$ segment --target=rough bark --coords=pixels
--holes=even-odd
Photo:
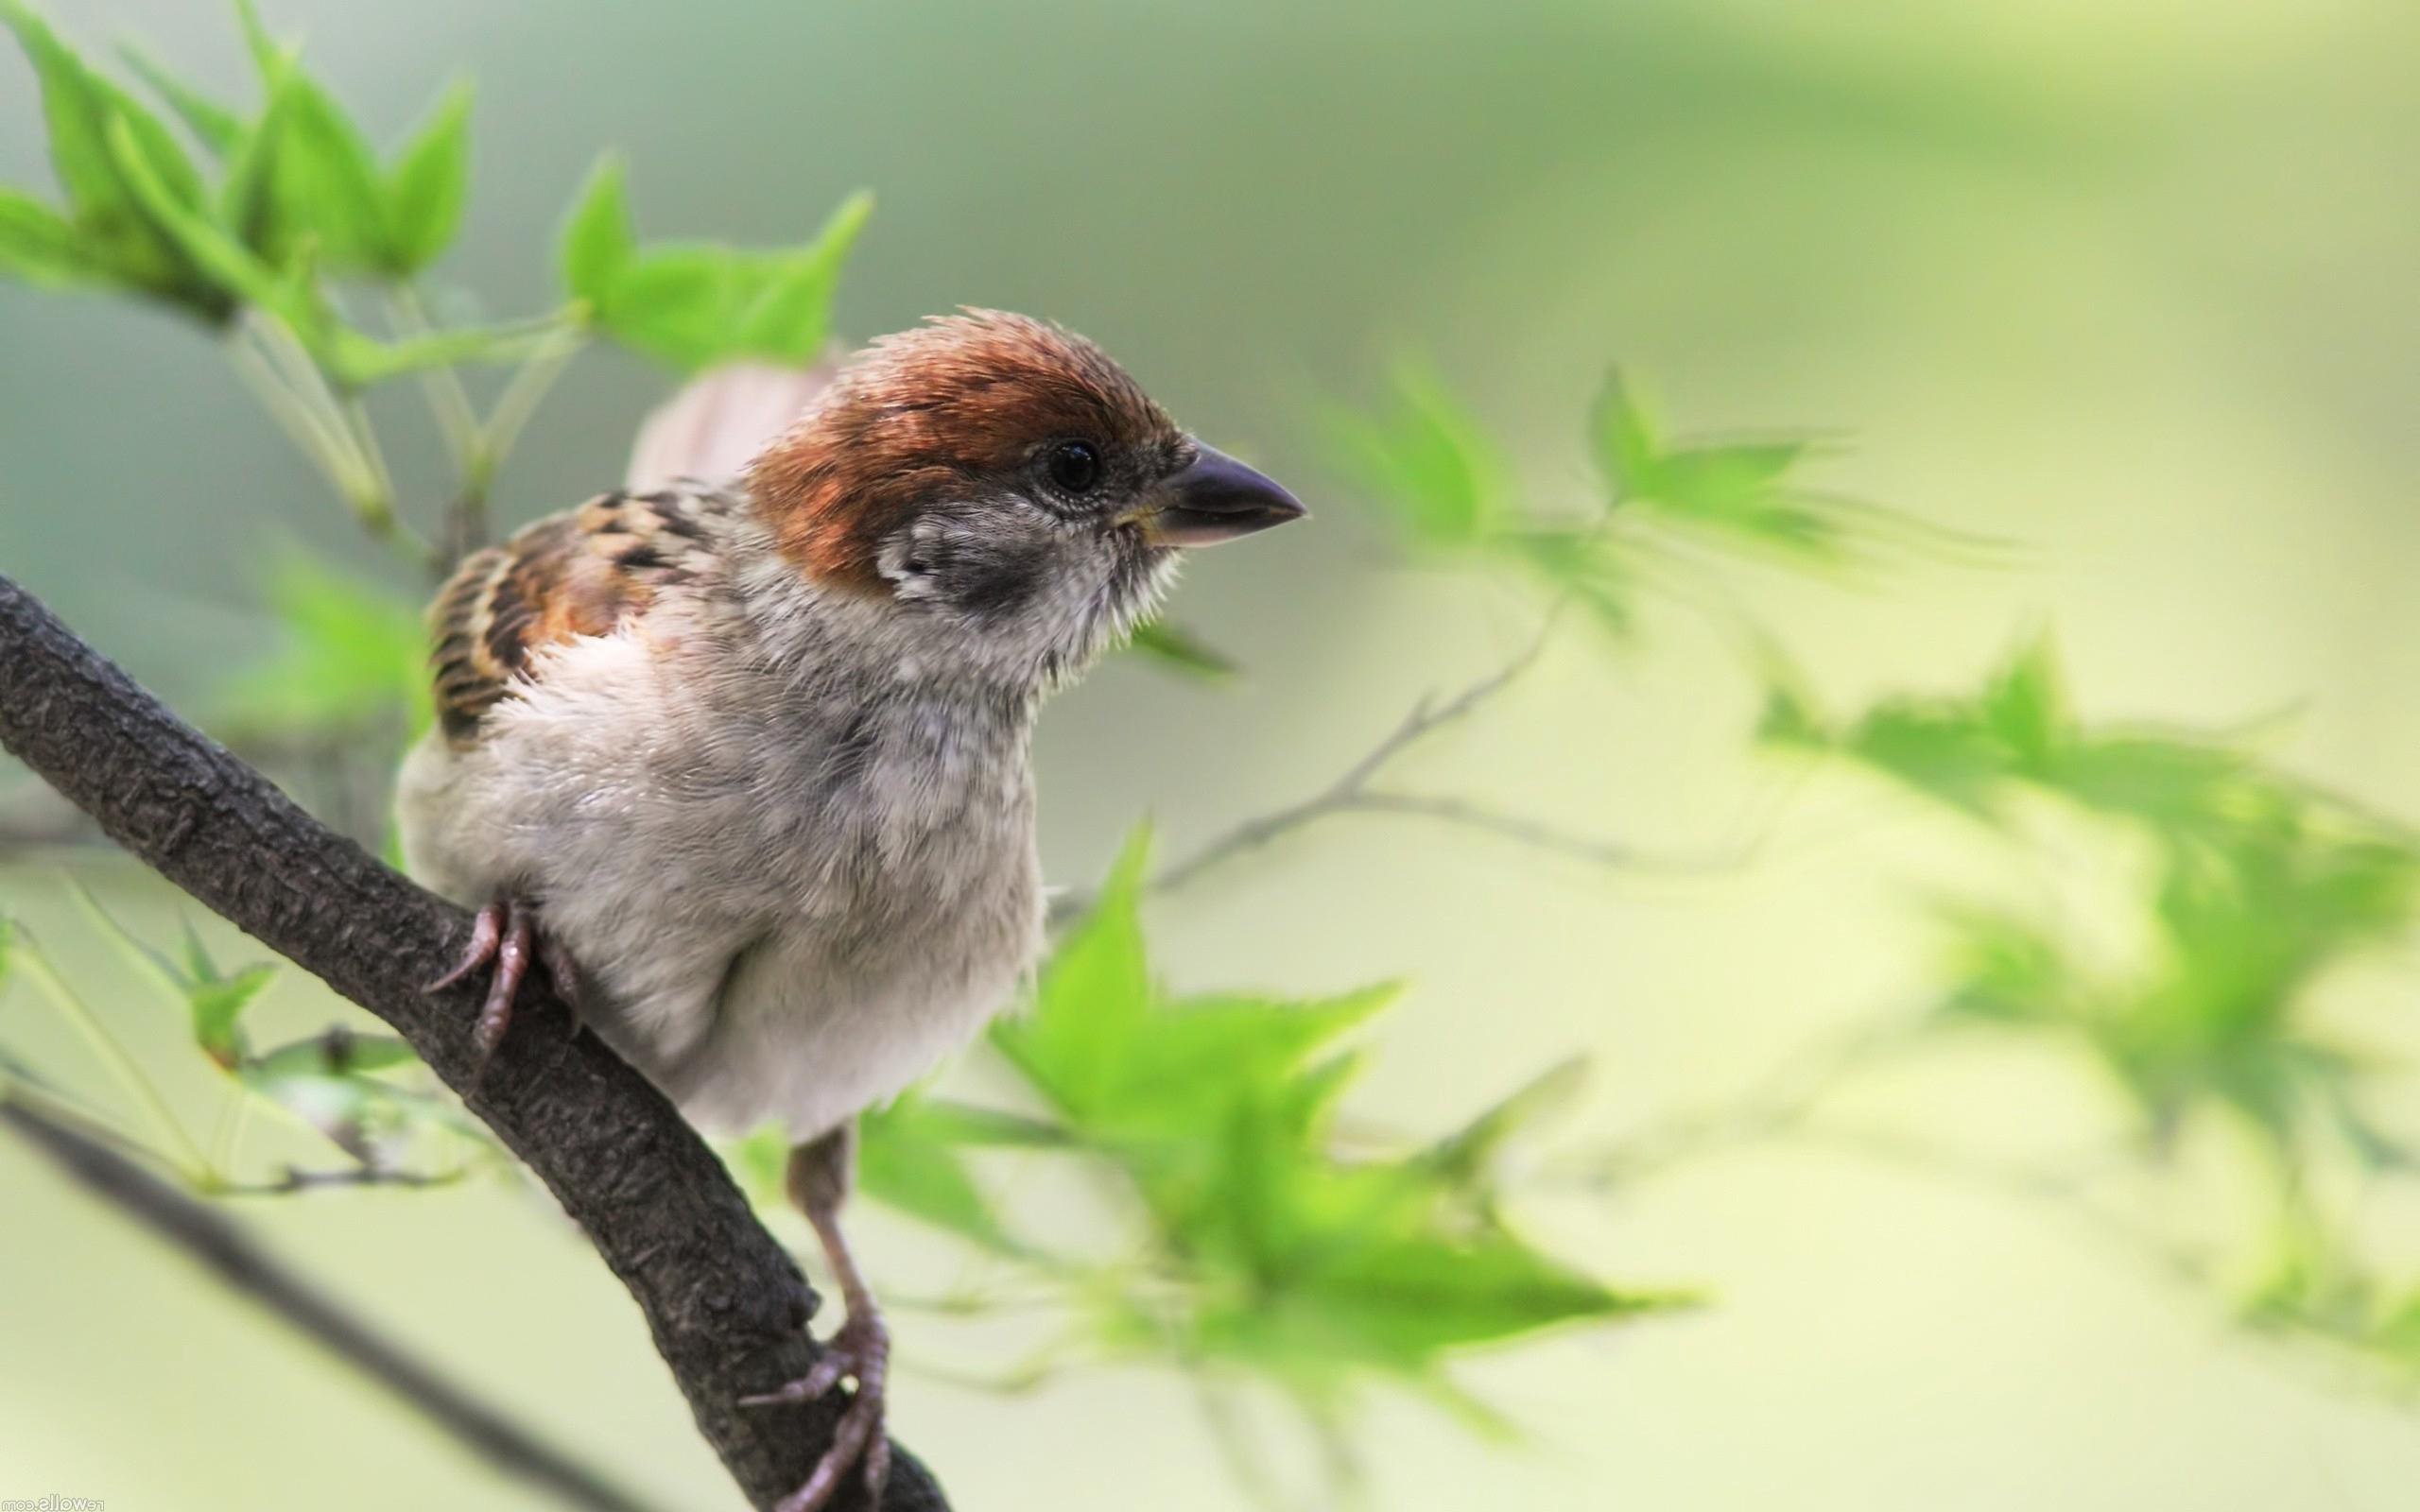
[[[428,994],[421,988],[467,938],[471,919],[314,820],[255,771],[185,724],[68,629],[20,586],[0,576],[0,743],[99,823],[113,840],[221,916],[393,1027],[547,1187],[635,1300],[702,1434],[753,1504],[766,1507],[801,1484],[830,1439],[839,1403],[742,1409],[737,1400],[801,1375],[818,1352],[805,1329],[817,1301],[790,1256],[764,1229],[717,1158],[655,1089],[591,1036],[574,1036],[569,1014],[534,984],[503,1046],[481,1076],[470,1042],[478,986]],[[901,1452],[884,1503],[895,1512],[946,1507],[930,1475]]]

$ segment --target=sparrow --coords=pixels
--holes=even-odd
[[[852,1181],[856,1114],[901,1092],[1011,1001],[1041,952],[1045,918],[1029,741],[1038,707],[1154,610],[1186,549],[1233,541],[1305,515],[1286,489],[1184,431],[1101,349],[1059,326],[1013,314],[971,309],[873,342],[849,359],[735,480],[607,493],[465,558],[431,607],[436,723],[405,761],[396,807],[407,869],[432,890],[476,910],[470,943],[437,986],[489,972],[474,1040],[488,1055],[508,1030],[518,987],[535,964],[593,1028],[709,1133],[739,1133],[777,1121],[791,1134],[786,1187],[817,1234],[847,1310],[813,1373],[755,1400],[807,1400],[854,1383],[831,1448],[782,1512],[824,1507],[855,1469],[877,1504],[890,1453],[882,1430],[889,1334],[838,1222]]]

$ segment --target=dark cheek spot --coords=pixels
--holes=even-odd
[[[1048,551],[1044,545],[996,541],[960,547],[939,571],[941,594],[974,618],[991,620],[1011,617],[1028,606],[1040,593],[1047,577]]]

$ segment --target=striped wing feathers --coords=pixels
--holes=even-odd
[[[526,681],[537,652],[583,635],[602,635],[644,612],[662,589],[706,576],[716,567],[718,534],[715,527],[734,507],[727,495],[673,490],[641,494],[619,492],[599,496],[573,510],[541,519],[509,540],[467,558],[439,593],[430,610],[437,712],[441,730],[457,747],[475,744],[483,715]]]

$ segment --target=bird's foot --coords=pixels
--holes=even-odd
[[[831,1445],[803,1486],[776,1504],[775,1512],[821,1512],[832,1503],[854,1468],[865,1487],[868,1506],[879,1507],[890,1466],[890,1444],[884,1430],[886,1379],[890,1339],[879,1314],[869,1308],[853,1312],[806,1375],[767,1394],[741,1399],[744,1407],[820,1400],[847,1380],[855,1383],[849,1401],[836,1425]]]
[[[474,1025],[473,1041],[482,1070],[500,1043],[510,1023],[519,991],[532,959],[544,967],[559,998],[573,1011],[576,1022],[580,1012],[580,977],[570,953],[539,925],[536,905],[518,898],[495,899],[475,912],[471,938],[454,967],[427,985],[426,991],[441,991],[485,969],[491,970],[489,990]]]

